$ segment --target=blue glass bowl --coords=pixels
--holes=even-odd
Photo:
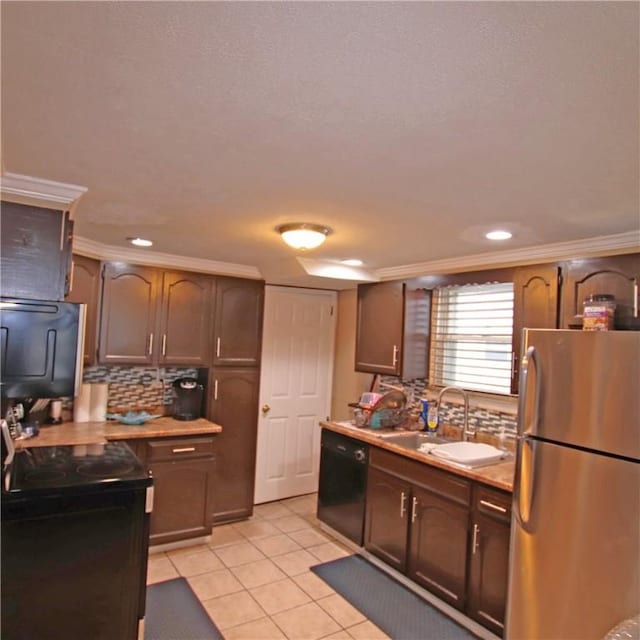
[[[107,414],[106,417],[109,420],[115,420],[123,424],[132,425],[141,425],[151,420],[162,417],[160,414],[150,414],[145,411],[136,412],[130,411],[125,414],[113,413]]]

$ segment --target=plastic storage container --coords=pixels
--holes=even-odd
[[[607,294],[593,294],[584,299],[583,305],[583,330],[588,331],[601,331],[612,330],[614,327],[614,316],[616,307],[615,296]]]

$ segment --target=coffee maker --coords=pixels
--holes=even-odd
[[[203,394],[203,386],[194,377],[183,377],[175,380],[172,385],[173,389],[173,417],[178,420],[189,421],[201,417],[201,413]]]

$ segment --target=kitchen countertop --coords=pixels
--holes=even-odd
[[[384,429],[374,430],[367,428],[360,428],[350,424],[327,421],[321,421],[320,426],[330,430],[406,457],[444,470],[509,492],[513,491],[513,485],[515,465],[514,458],[510,457],[507,461],[488,466],[471,469],[454,466],[431,455],[417,451],[410,450],[387,441],[379,437],[382,433],[392,433],[393,429]]]
[[[175,437],[199,435],[210,435],[219,433],[223,430],[222,426],[202,418],[191,421],[182,421],[166,416],[149,421],[142,425],[135,426],[122,424],[116,421],[94,422],[68,422],[57,425],[45,425],[40,427],[39,434],[31,438],[15,441],[16,449],[44,446],[77,445],[98,443],[107,441],[141,439],[164,437]]]

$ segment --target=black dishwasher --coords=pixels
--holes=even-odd
[[[361,442],[323,428],[321,439],[321,451],[317,518],[361,547],[363,539],[368,453],[368,446]]]

